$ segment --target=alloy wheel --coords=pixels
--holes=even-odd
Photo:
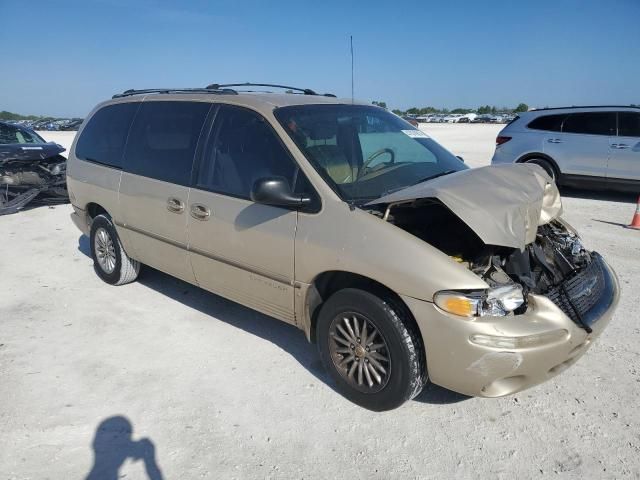
[[[116,264],[116,256],[114,244],[112,238],[105,228],[101,227],[96,231],[94,238],[94,248],[99,266],[105,273],[110,274],[115,270]]]
[[[334,366],[346,382],[351,386],[359,391],[366,393],[377,393],[385,387],[389,379],[391,368],[391,360],[387,343],[378,328],[368,319],[362,315],[354,312],[346,312],[338,315],[331,321],[330,330],[329,348]]]

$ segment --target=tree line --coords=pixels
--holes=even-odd
[[[495,106],[486,105],[478,107],[477,109],[459,108],[452,109],[431,107],[431,106],[419,108],[415,107],[412,107],[404,111],[397,109],[393,109],[392,112],[398,115],[417,115],[440,114],[465,114],[470,113],[485,114],[508,113],[514,113],[525,112],[529,110],[529,106],[524,103],[520,103],[515,108],[503,107],[499,108]],[[372,104],[383,108],[387,108],[386,102],[382,101],[373,101]]]
[[[2,110],[4,111],[0,111],[0,120],[37,120],[44,119],[45,117],[33,115],[24,115]]]

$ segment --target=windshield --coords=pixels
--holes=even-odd
[[[446,174],[468,168],[461,161],[421,131],[393,114],[376,107],[332,104],[283,107],[276,110],[275,116],[315,168],[344,200],[358,202],[367,201],[378,198],[388,193]]]
[[[32,144],[45,143],[45,141],[34,132],[24,130],[5,124],[0,124],[0,144]]]

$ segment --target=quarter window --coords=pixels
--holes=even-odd
[[[567,114],[561,114],[559,115],[548,115],[539,117],[535,119],[528,124],[528,128],[531,129],[549,131],[560,132],[562,127],[562,121],[566,118]]]
[[[84,128],[78,141],[75,150],[76,157],[82,159],[117,168],[122,168],[122,158],[130,126],[140,103],[123,103],[104,107],[94,114]]]
[[[242,198],[249,198],[254,182],[262,177],[277,176],[284,177],[295,190],[296,182],[301,189],[303,178],[297,179],[299,169],[264,118],[248,109],[223,105],[216,116],[213,138],[205,154],[197,179],[197,187]]]
[[[125,155],[126,170],[135,174],[185,186],[190,184],[195,151],[206,116],[212,105],[208,102],[159,101],[143,102],[131,128]]]
[[[563,124],[562,131],[568,133],[588,134],[597,135],[615,135],[615,124],[616,126],[615,112],[586,112],[570,114]]]
[[[636,137],[640,137],[640,113],[630,112],[618,112],[618,135],[621,136]]]

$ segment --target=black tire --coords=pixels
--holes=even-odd
[[[348,288],[335,292],[321,307],[316,328],[316,337],[322,362],[335,381],[337,388],[347,399],[360,406],[373,411],[384,411],[396,408],[420,393],[427,380],[426,369],[423,345],[413,321],[405,307],[385,296],[380,297],[360,289]],[[360,386],[354,384],[356,380],[349,380],[346,376],[347,367],[340,369],[338,365],[342,364],[345,356],[354,354],[341,355],[331,351],[331,345],[339,345],[335,343],[336,332],[335,321],[354,314],[367,320],[376,329],[386,345],[383,350],[389,357],[388,370],[383,377],[384,385],[374,385],[380,389],[367,391],[367,384]],[[370,362],[363,358],[358,358],[363,362]]]
[[[553,164],[549,161],[545,159],[541,158],[535,158],[526,161],[526,163],[530,163],[538,165],[542,167],[556,184],[558,184],[559,174],[557,170]]]
[[[134,281],[138,276],[140,269],[140,263],[127,255],[123,248],[111,219],[105,215],[98,215],[93,219],[90,234],[90,246],[96,274],[105,282],[112,285],[123,285]],[[102,236],[107,235],[112,244],[114,257],[113,268],[109,269],[102,265],[98,259],[98,255],[96,243],[96,235]]]

